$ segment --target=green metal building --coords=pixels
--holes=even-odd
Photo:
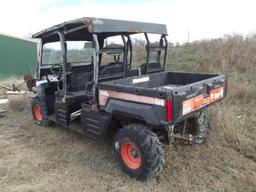
[[[34,71],[36,66],[37,48],[37,42],[33,40],[29,39],[21,38],[8,35],[0,33],[0,79],[6,78],[12,76],[22,76],[26,74],[30,73]]]

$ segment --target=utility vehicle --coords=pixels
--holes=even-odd
[[[163,167],[164,159],[163,144],[171,144],[177,141],[183,141],[189,143],[200,144],[205,142],[210,125],[205,109],[212,104],[223,99],[226,94],[227,82],[225,75],[172,72],[165,71],[168,46],[166,25],[149,23],[93,18],[82,18],[59,24],[35,34],[32,36],[39,39],[37,74],[37,82],[33,90],[36,96],[32,101],[32,113],[36,124],[46,126],[55,123],[101,141],[109,136],[113,136],[113,149],[117,160],[126,173],[141,180],[146,180],[158,174]],[[138,39],[138,37],[144,38],[144,41]]]

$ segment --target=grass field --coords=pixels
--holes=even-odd
[[[25,96],[20,99],[13,99],[7,108],[8,112],[6,117],[0,119],[0,191],[30,192],[35,191],[112,191],[187,191],[250,192],[256,192],[256,88],[256,53],[256,39],[254,35],[245,38],[235,35],[216,40],[195,42],[190,44],[170,47],[170,53],[168,57],[169,70],[204,72],[216,72],[228,74],[228,95],[223,103],[217,104],[210,108],[209,112],[212,126],[207,144],[199,146],[182,145],[172,146],[165,146],[165,158],[166,162],[163,170],[160,175],[147,182],[141,182],[131,178],[121,171],[113,156],[110,139],[104,143],[100,143],[60,127],[56,126],[47,128],[35,126],[30,115],[30,98]]]

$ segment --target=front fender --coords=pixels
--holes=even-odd
[[[43,87],[38,86],[36,87],[32,87],[32,91],[38,95],[38,96],[43,95],[44,95],[44,91],[45,92],[42,88]]]

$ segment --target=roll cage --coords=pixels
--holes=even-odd
[[[93,96],[94,100],[97,100],[97,88],[99,82],[114,79],[120,78],[163,71],[165,70],[168,44],[166,36],[167,36],[167,32],[166,25],[149,23],[115,20],[96,18],[82,18],[59,24],[35,34],[31,37],[41,39],[38,51],[38,74],[37,79],[40,79],[49,72],[49,66],[42,66],[42,59],[43,45],[47,43],[59,41],[61,45],[62,67],[62,75],[61,80],[63,96],[65,97],[69,94],[67,78],[72,71],[68,71],[70,67],[67,61],[67,41],[79,41],[83,40],[92,42],[93,55],[92,56],[92,73],[90,73],[93,77],[90,83],[92,84],[91,88],[92,88],[91,92],[85,92],[89,95]],[[143,63],[139,69],[132,69],[133,49],[131,35],[143,33],[146,40],[146,60],[144,64]],[[111,67],[109,69],[118,69],[120,73],[107,73],[107,75],[103,75],[100,73],[101,66],[102,54],[107,53],[115,53],[119,52],[123,54],[123,61],[120,65]],[[109,37],[117,36],[120,35],[122,39],[123,45],[116,47],[104,47],[104,40]],[[155,63],[150,63],[150,56],[152,52],[157,52],[157,63],[160,63],[161,54],[163,53],[163,62],[162,66],[156,66]],[[158,44],[151,44],[148,33],[158,34],[161,36]]]

